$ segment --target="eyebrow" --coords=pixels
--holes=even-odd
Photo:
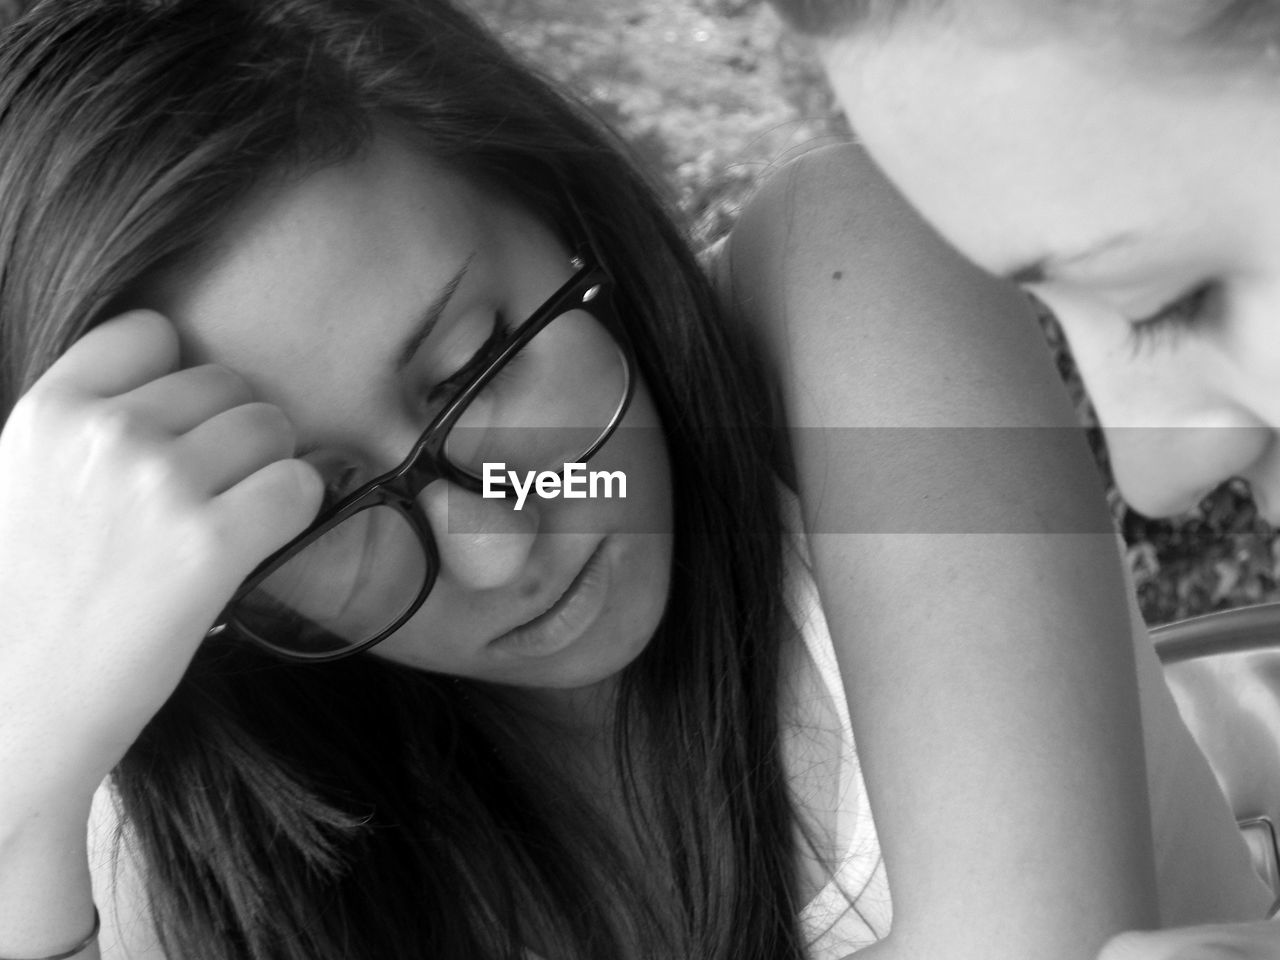
[[[1002,277],[1018,284],[1029,284],[1044,283],[1054,273],[1065,267],[1072,267],[1118,248],[1130,245],[1136,240],[1136,233],[1126,232],[1108,237],[1083,248],[1078,252],[1063,256],[1048,255],[1030,261],[1022,265],[1001,273]]]
[[[441,288],[436,296],[413,324],[409,333],[402,342],[396,354],[395,367],[397,372],[403,371],[411,362],[421,345],[431,334],[466,275],[476,255],[474,250],[466,259],[458,270]]]
[[[462,282],[477,253],[472,251],[457,271],[441,288],[436,296],[417,319],[397,351],[394,363],[397,373],[402,372],[411,362],[417,351],[433,330]],[[297,459],[317,452],[323,445],[316,441],[297,442],[293,455]]]

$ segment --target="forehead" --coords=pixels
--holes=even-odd
[[[1239,184],[1242,164],[1254,163],[1267,138],[1278,144],[1275,89],[1253,77],[1229,78],[1133,67],[1123,44],[1068,30],[1055,33],[1034,22],[1021,29],[1014,21],[995,31],[950,19],[906,18],[887,34],[845,38],[828,46],[825,58],[835,88],[867,148],[916,205],[960,248],[993,270],[1033,254],[1043,244],[1072,249],[1111,232],[1164,230],[1175,217],[1181,224],[1227,198],[1218,188],[1225,180]]]
[[[409,332],[465,265],[467,284],[481,289],[506,268],[510,251],[530,241],[539,224],[511,201],[395,140],[384,140],[353,160],[263,188],[242,207],[222,232],[218,248],[202,262],[161,281],[151,303],[175,321],[187,365],[214,361],[232,368],[247,379],[257,398],[284,407],[304,435],[322,433],[335,419],[336,405],[350,411],[387,402],[380,393],[395,386],[388,378]]]
[[[386,140],[346,162],[266,184],[248,198],[229,219],[212,251],[198,262],[165,279],[158,292],[161,304],[187,323],[195,345],[203,332],[215,333],[223,320],[242,314],[273,315],[290,319],[306,313],[320,318],[332,311],[316,310],[346,289],[365,288],[374,277],[418,277],[423,288],[431,285],[433,264],[486,230],[492,213],[480,192],[462,176],[424,158],[400,142]]]

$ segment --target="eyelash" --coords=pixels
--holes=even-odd
[[[1190,329],[1202,320],[1210,299],[1217,290],[1217,285],[1211,281],[1199,285],[1147,316],[1130,321],[1130,338],[1135,351],[1156,346]]]
[[[455,389],[467,381],[480,369],[497,356],[497,347],[509,334],[511,329],[502,314],[496,314],[494,320],[494,325],[489,335],[468,360],[455,372],[443,380],[437,382],[430,390],[428,400],[433,403],[447,399]]]
[[[445,379],[433,385],[428,396],[429,403],[447,399],[454,391],[497,355],[497,347],[510,333],[511,327],[502,315],[498,314],[487,338],[458,370]],[[321,511],[328,510],[355,491],[362,482],[360,467],[350,464],[343,464],[341,469],[331,472],[326,476]]]

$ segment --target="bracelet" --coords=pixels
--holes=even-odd
[[[95,904],[92,928],[88,934],[72,948],[64,952],[37,958],[23,958],[23,960],[66,960],[80,953],[90,946],[97,939],[100,929],[100,916]],[[0,957],[0,960],[19,960],[16,958]]]

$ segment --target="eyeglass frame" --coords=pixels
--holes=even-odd
[[[617,346],[623,363],[624,387],[617,409],[597,440],[575,462],[587,462],[609,440],[624,417],[633,398],[637,379],[635,352],[610,300],[617,284],[593,251],[591,255],[577,254],[570,261],[578,270],[506,336],[495,356],[463,384],[432,419],[402,462],[366,483],[322,513],[304,531],[263,560],[241,584],[206,635],[207,640],[230,630],[283,658],[294,661],[321,662],[342,659],[368,649],[390,637],[419,610],[434,587],[439,571],[439,554],[431,524],[416,499],[424,488],[439,478],[475,493],[483,491],[482,479],[450,463],[443,450],[446,439],[475,396],[545,327],[570,310],[583,309],[604,326]],[[317,653],[290,649],[278,645],[236,622],[233,607],[283,564],[348,519],[365,510],[388,505],[403,516],[420,541],[426,563],[422,584],[414,600],[384,629],[372,637],[342,649]]]

